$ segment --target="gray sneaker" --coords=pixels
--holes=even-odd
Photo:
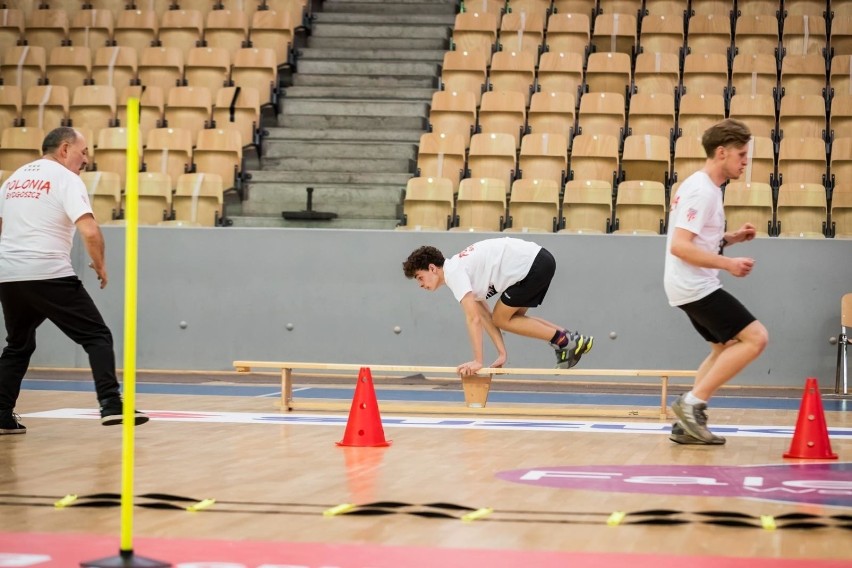
[[[27,430],[25,426],[19,422],[20,418],[18,415],[11,411],[0,411],[0,435],[25,434]]]
[[[671,406],[672,410],[679,419],[680,423],[687,434],[707,444],[719,444],[717,437],[707,427],[707,417],[705,411],[707,407],[706,403],[701,403],[693,405],[685,404],[684,399],[685,395],[681,395]]]
[[[556,344],[551,344],[556,353],[557,361],[556,367],[562,369],[568,369],[574,367],[579,361],[581,356],[589,352],[592,348],[594,340],[593,336],[585,336],[576,331],[570,333],[566,331],[570,342],[564,348]]]
[[[722,445],[726,443],[726,439],[721,436],[714,436],[714,441],[710,442],[706,442],[690,435],[686,432],[681,423],[679,421],[672,423],[672,430],[669,439],[676,443],[686,445]]]

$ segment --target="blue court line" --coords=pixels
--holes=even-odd
[[[614,406],[637,406],[658,407],[660,399],[658,395],[568,393],[490,392],[489,402],[508,403],[607,405]],[[197,395],[226,396],[275,397],[281,392],[270,385],[254,385],[250,386],[153,383],[136,383],[137,392],[143,394]],[[801,398],[771,398],[716,396],[712,402],[713,408],[749,409],[798,410],[801,402]],[[399,390],[376,388],[378,401],[445,402],[460,402],[464,399],[461,391],[423,390]],[[93,383],[85,381],[51,380],[23,380],[23,388],[29,390],[52,391],[94,392]],[[353,388],[323,388],[307,387],[298,389],[297,398],[328,399],[348,400],[352,398]],[[826,411],[852,411],[852,400],[823,399],[823,406]],[[673,395],[668,398],[670,403],[675,399]]]

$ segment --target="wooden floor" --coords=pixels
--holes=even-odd
[[[343,435],[343,426],[179,422],[167,420],[169,412],[277,413],[270,398],[140,394],[137,406],[155,411],[155,420],[137,429],[136,494],[160,493],[197,499],[216,498],[216,505],[200,513],[135,507],[134,532],[137,538],[245,540],[441,548],[708,556],[780,559],[836,559],[830,566],[852,565],[852,530],[835,526],[813,530],[771,529],[709,525],[691,513],[713,511],[776,516],[794,512],[821,515],[852,515],[852,509],[693,494],[669,495],[568,489],[510,482],[496,477],[497,473],[529,468],[664,466],[747,466],[797,463],[781,458],[791,442],[781,437],[732,437],[724,447],[677,446],[664,435],[548,431],[386,427],[385,435],[394,442],[387,448],[344,448],[334,445]],[[29,417],[23,421],[30,431],[24,436],[0,436],[0,533],[74,533],[118,535],[119,508],[53,507],[52,503],[67,494],[86,495],[120,491],[121,428],[107,428],[92,420]],[[17,409],[23,414],[67,408],[95,408],[91,393],[24,390]],[[721,409],[711,413],[712,424],[795,425],[797,411]],[[631,524],[608,526],[606,522],[613,511],[635,512],[653,509],[674,509],[693,521],[675,526]],[[324,518],[322,511],[343,503],[366,504],[379,501],[411,504],[399,512],[373,516],[344,515]],[[430,503],[454,504],[472,509],[494,508],[493,514],[467,524],[455,518],[434,518],[418,515]],[[829,412],[829,426],[852,428],[850,412]],[[841,461],[852,461],[852,440],[832,440]],[[433,509],[458,518],[467,510]]]

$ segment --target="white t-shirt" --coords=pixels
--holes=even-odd
[[[2,221],[2,231],[0,235],[0,282],[39,280],[71,276],[75,274],[71,263],[70,254],[76,228],[75,223],[82,215],[92,212],[86,188],[81,178],[57,162],[46,159],[40,159],[23,166],[13,173],[0,187],[0,217]]]
[[[542,247],[535,243],[514,238],[506,237],[483,240],[473,244],[454,256],[446,260],[443,267],[445,282],[459,303],[467,293],[472,291],[477,300],[484,300],[502,292],[512,285],[526,277],[536,256]]]
[[[723,286],[718,277],[718,269],[698,267],[685,262],[671,253],[671,244],[675,228],[682,228],[696,235],[692,242],[700,248],[709,252],[718,253],[724,235],[725,227],[725,218],[721,188],[716,186],[705,172],[699,171],[690,176],[682,183],[672,204],[668,226],[664,280],[664,286],[670,305],[677,306],[700,300]]]

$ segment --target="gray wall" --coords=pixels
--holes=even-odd
[[[473,241],[494,235],[305,229],[185,229],[150,227],[140,229],[137,365],[141,369],[229,370],[234,359],[286,360],[373,364],[455,365],[471,357],[461,310],[446,287],[430,294],[403,277],[400,263],[420,244],[433,244],[450,256]],[[531,312],[597,337],[594,351],[580,364],[596,368],[696,368],[708,349],[680,311],[668,306],[661,286],[664,236],[576,235],[526,235],[551,250],[557,259],[557,273],[543,306]],[[836,350],[827,340],[839,331],[840,296],[852,290],[852,241],[833,240],[761,239],[727,250],[758,259],[754,272],[746,280],[723,276],[725,287],[742,300],[770,330],[770,344],[764,354],[740,375],[739,384],[800,385],[807,376],[817,376],[825,386],[833,384]],[[115,335],[119,367],[123,360],[124,228],[105,227],[110,283],[100,291],[82,246],[75,244],[74,264]],[[87,367],[87,356],[49,323],[40,328],[33,365],[53,367]],[[512,336],[507,341],[511,366],[549,367],[554,363],[552,351],[544,343]],[[485,358],[495,356],[490,345]]]

